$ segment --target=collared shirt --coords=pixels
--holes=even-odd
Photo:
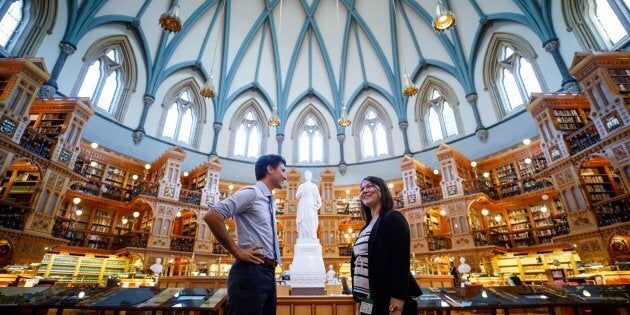
[[[233,217],[236,224],[237,240],[239,247],[246,248],[259,244],[263,246],[263,255],[270,259],[274,259],[274,242],[275,244],[278,264],[281,262],[281,253],[278,245],[276,213],[276,205],[272,201],[272,211],[270,211],[270,196],[273,201],[273,196],[266,185],[259,180],[255,185],[248,186],[239,190],[229,197],[217,203],[209,203],[210,210],[214,210],[225,219]],[[272,219],[274,226],[271,225]]]

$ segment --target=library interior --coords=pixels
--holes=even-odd
[[[0,310],[53,309],[60,311],[181,311],[215,314],[225,313],[228,274],[236,258],[214,236],[204,218],[210,206],[255,183],[254,162],[263,154],[280,154],[286,159],[286,182],[272,191],[281,261],[275,268],[278,314],[357,314],[358,304],[353,300],[351,258],[358,234],[366,224],[361,211],[360,184],[366,176],[382,177],[409,226],[411,273],[423,292],[416,300],[418,313],[491,314],[626,314],[630,298],[630,57],[630,13],[627,0],[526,0],[251,1],[209,0],[119,1],[9,0],[0,3]],[[317,295],[291,284],[292,263],[298,254],[298,188],[304,181],[308,171],[321,197],[316,229],[317,259],[326,268]],[[235,242],[238,234],[236,221],[229,217],[224,225]]]

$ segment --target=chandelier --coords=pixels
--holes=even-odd
[[[278,115],[277,109],[278,108],[274,106],[272,112],[271,117],[268,121],[269,126],[276,127],[280,125],[281,123],[281,121]]]
[[[438,0],[436,11],[433,21],[433,29],[438,32],[442,32],[447,30],[454,25],[456,21],[455,17],[451,11],[445,9],[442,2],[444,0]]]
[[[179,5],[174,5],[168,12],[161,15],[159,19],[159,23],[164,30],[169,32],[176,33],[180,31],[182,27],[181,20],[178,15],[179,9]]]
[[[411,78],[410,80],[409,74],[405,74],[404,76],[405,84],[403,89],[402,92],[405,97],[410,97],[414,95],[418,92],[418,87],[412,83]]]
[[[343,127],[348,127],[351,123],[351,122],[348,117],[347,113],[347,109],[345,105],[342,105],[341,113],[340,117],[338,121],[338,124]]]
[[[213,81],[213,77],[211,74],[210,76],[204,85],[200,92],[201,95],[207,98],[214,98],[216,95],[216,93]]]

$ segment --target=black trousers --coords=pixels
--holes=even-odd
[[[276,314],[276,290],[274,268],[266,265],[257,265],[236,260],[229,273],[228,280],[227,314],[232,315],[272,315]]]

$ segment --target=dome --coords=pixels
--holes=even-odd
[[[443,142],[451,145],[473,160],[537,135],[535,124],[525,109],[530,93],[562,90],[566,79],[554,56],[570,61],[574,51],[581,50],[575,37],[566,31],[560,1],[541,8],[539,2],[501,1],[439,1],[456,16],[456,25],[445,31],[435,31],[432,26],[438,0],[384,1],[216,1],[186,0],[171,8],[170,1],[127,1],[123,7],[117,0],[99,3],[83,2],[78,8],[59,0],[52,32],[34,55],[44,57],[56,80],[58,95],[91,97],[96,113],[85,128],[84,138],[149,162],[173,145],[181,145],[188,154],[183,169],[189,169],[216,155],[226,166],[225,178],[251,182],[254,157],[264,153],[280,153],[286,157],[289,167],[309,168],[316,174],[328,166],[338,172],[337,182],[355,183],[366,173],[388,178],[400,178],[399,163],[402,155],[409,155],[433,168],[438,165],[434,150]],[[175,13],[181,22],[181,31],[172,32],[161,29],[160,17]],[[337,123],[345,112],[351,123],[345,127]],[[281,123],[276,127],[267,124],[276,113]],[[213,96],[200,93],[211,89]]]

